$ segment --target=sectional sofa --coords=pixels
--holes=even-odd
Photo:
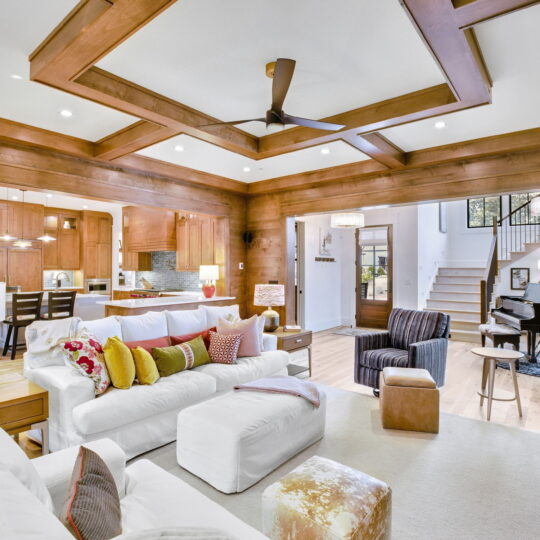
[[[234,365],[209,364],[161,378],[154,385],[135,385],[128,390],[112,388],[102,395],[96,398],[92,381],[76,372],[72,367],[64,365],[62,357],[54,347],[46,353],[37,355],[27,352],[24,356],[24,376],[49,391],[49,431],[51,452],[99,439],[106,438],[113,440],[123,449],[128,459],[176,440],[176,421],[179,410],[230,390],[236,385],[267,376],[287,374],[288,352],[276,350],[276,336],[263,334],[263,353],[258,357],[238,358]],[[238,314],[238,305],[219,307],[201,306],[198,310],[153,312],[136,316],[112,317],[91,321],[77,321],[78,330],[87,329],[103,344],[108,337],[117,336],[125,341],[147,340],[170,335],[183,335],[205,330],[216,325],[218,318]]]

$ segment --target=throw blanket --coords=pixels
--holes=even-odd
[[[314,383],[289,376],[273,376],[256,380],[249,383],[239,385],[234,387],[235,390],[242,390],[279,393],[294,395],[305,399],[317,409],[320,405],[320,397],[318,389]]]
[[[25,335],[27,344],[27,349],[30,354],[40,354],[45,353],[53,349],[61,339],[75,337],[78,325],[80,321],[79,317],[64,318],[66,319],[36,321],[27,327]]]

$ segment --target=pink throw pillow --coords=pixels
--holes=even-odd
[[[210,344],[208,352],[213,363],[229,364],[233,364],[236,359],[241,340],[241,335],[225,335],[210,331]]]
[[[259,336],[260,331],[257,314],[251,317],[251,318],[234,322],[230,322],[224,319],[218,319],[217,328],[218,334],[227,335],[241,335],[241,340],[238,352],[238,357],[253,357],[260,356],[261,352],[261,340]]]
[[[130,350],[139,347],[143,348],[151,354],[153,348],[158,348],[167,347],[171,345],[171,341],[169,336],[164,336],[162,337],[144,340],[140,340],[125,342],[125,344]]]

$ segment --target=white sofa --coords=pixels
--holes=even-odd
[[[99,454],[106,463],[114,478],[121,502],[122,534],[117,539],[142,539],[149,540],[161,538],[160,531],[171,531],[167,538],[194,538],[211,527],[224,533],[216,537],[221,539],[258,540],[266,537],[184,482],[147,460],[140,460],[126,467],[126,454],[112,441],[103,439],[84,445]],[[0,428],[0,538],[7,540],[74,540],[72,536],[57,517],[61,510],[68,491],[78,448],[74,447],[30,460],[9,436]]]
[[[288,352],[276,350],[276,336],[264,334],[263,339],[264,352],[258,357],[239,358],[234,365],[209,364],[162,378],[152,385],[135,385],[127,391],[113,388],[96,398],[92,381],[76,372],[72,367],[64,365],[62,355],[53,349],[44,354],[36,355],[29,352],[24,355],[24,376],[49,391],[49,424],[50,450],[54,451],[103,438],[109,438],[119,444],[129,458],[176,440],[176,417],[181,409],[232,389],[236,385],[267,376],[287,374]],[[79,329],[86,328],[104,343],[108,337],[117,336],[126,341],[151,339],[169,335],[182,335],[200,331],[215,326],[218,318],[229,313],[238,314],[238,306],[214,307],[201,306],[198,310],[182,311],[149,312],[139,316],[113,317],[79,323]]]

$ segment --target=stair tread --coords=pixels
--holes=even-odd
[[[475,304],[479,304],[481,300],[464,300],[454,299],[448,298],[450,299],[444,299],[430,298],[427,300],[437,302],[451,302],[456,303]],[[470,294],[474,294],[476,293],[472,293]]]
[[[434,308],[426,308],[427,311],[435,311],[450,312],[463,313],[480,314],[480,311],[467,310],[461,309],[447,309],[443,310]],[[469,321],[468,321],[466,322],[471,322]]]

